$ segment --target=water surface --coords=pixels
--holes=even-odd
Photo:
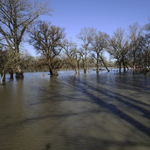
[[[7,80],[6,84],[0,87],[0,150],[79,150],[97,150],[101,149],[108,150],[149,150],[150,148],[150,75],[137,75],[133,76],[131,72],[120,75],[115,71],[108,73],[104,71],[97,75],[95,71],[91,71],[85,75],[82,71],[80,75],[74,75],[74,71],[60,71],[58,77],[49,77],[48,72],[32,73],[24,73],[25,78],[18,80]],[[42,77],[44,73],[46,77]]]

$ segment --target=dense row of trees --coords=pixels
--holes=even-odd
[[[50,74],[56,76],[58,75],[56,69],[69,66],[74,69],[76,74],[80,72],[80,67],[84,68],[84,73],[88,72],[87,71],[87,67],[89,63],[97,67],[97,73],[99,73],[99,69],[100,65],[104,65],[109,72],[108,65],[103,55],[106,50],[110,55],[116,62],[119,67],[120,73],[122,65],[125,73],[127,67],[133,67],[135,71],[135,66],[140,66],[145,67],[150,66],[150,49],[149,45],[150,35],[149,37],[150,26],[146,24],[143,28],[137,23],[133,24],[128,27],[128,32],[126,33],[124,29],[118,28],[111,37],[106,33],[97,30],[93,28],[84,28],[77,34],[77,38],[79,39],[82,44],[78,45],[72,41],[65,38],[65,29],[63,28],[57,27],[47,22],[43,21],[35,21],[40,15],[47,14],[51,11],[48,7],[47,3],[40,3],[36,2],[34,5],[31,0],[1,0],[0,7],[0,61],[1,83],[4,81],[6,72],[8,72],[11,74],[11,78],[13,78],[13,71],[16,70],[16,77],[23,77],[22,68],[27,68],[34,64],[34,67],[48,66]],[[29,43],[34,46],[36,50],[41,56],[39,60],[35,60],[30,57],[27,57],[28,59],[21,57],[20,44],[23,43],[23,38],[26,33],[30,38]]]

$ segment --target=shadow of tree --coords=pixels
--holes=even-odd
[[[142,121],[143,119],[150,120],[150,104],[145,101],[142,101],[132,98],[128,95],[122,94],[113,89],[117,83],[118,88],[124,89],[127,87],[132,90],[135,85],[134,85],[132,80],[129,80],[126,82],[127,77],[126,76],[118,78],[111,77],[111,79],[106,77],[101,82],[101,77],[97,76],[95,81],[93,81],[93,75],[88,77],[77,76],[79,77],[74,76],[63,78],[53,80],[47,88],[39,87],[35,90],[42,92],[44,96],[40,98],[40,100],[34,102],[30,102],[27,106],[32,108],[35,106],[43,104],[45,105],[49,104],[53,104],[58,105],[58,103],[63,103],[68,102],[77,103],[81,102],[86,103],[90,103],[91,107],[78,112],[74,111],[66,110],[53,112],[49,111],[48,114],[39,114],[35,116],[24,118],[22,118],[18,121],[8,123],[0,128],[6,128],[20,126],[23,124],[30,123],[30,122],[37,123],[38,121],[42,121],[46,119],[57,119],[56,123],[52,125],[50,123],[49,128],[43,129],[46,136],[51,134],[53,132],[59,132],[58,136],[63,137],[63,146],[67,149],[79,149],[77,150],[84,149],[88,150],[103,149],[105,150],[110,149],[115,149],[120,150],[132,148],[136,149],[137,148],[146,149],[150,149],[150,144],[147,144],[147,142],[132,141],[128,139],[130,135],[127,136],[124,141],[113,139],[108,139],[97,136],[91,136],[87,134],[77,133],[68,133],[69,123],[64,128],[63,124],[68,122],[67,118],[74,118],[82,116],[87,116],[91,117],[89,114],[98,115],[106,111],[108,115],[112,114],[121,120],[128,123],[134,128],[142,133],[149,139],[150,135],[150,128],[148,124]],[[55,149],[50,138],[48,143],[44,145],[46,150]],[[140,112],[140,116],[137,118],[133,115],[131,110],[137,110],[134,112]],[[147,84],[141,87],[138,82],[139,89],[146,88],[146,92],[147,90]],[[66,109],[67,104],[63,107],[59,107],[65,109]],[[92,108],[93,106],[92,104],[96,105],[96,108]],[[124,105],[128,109],[122,109]],[[100,128],[98,129],[101,131],[104,129]],[[84,97],[77,97],[81,95]],[[108,83],[112,81],[114,83]],[[124,85],[118,85],[122,83]],[[144,93],[148,95],[147,92]],[[132,87],[130,87],[130,83]],[[84,117],[82,118],[84,121]],[[81,120],[77,120],[78,122]],[[134,134],[134,130],[132,134]]]
[[[72,80],[72,82],[77,82],[79,83],[77,89],[80,90],[87,95],[92,99],[92,101],[101,106],[107,109],[113,113],[134,126],[139,130],[143,132],[147,135],[150,136],[150,128],[148,127],[147,127],[135,119],[128,115],[123,112],[113,104],[109,104],[101,99],[97,97],[90,92],[90,93],[87,91],[85,87],[87,87],[91,89],[96,91],[116,100],[117,101],[119,101],[126,105],[138,110],[142,112],[146,118],[150,119],[150,113],[149,111],[144,109],[139,106],[136,106],[136,105],[126,101],[117,96],[116,95],[119,93],[115,93],[107,89],[105,89],[101,90],[94,87],[88,84],[88,82],[81,81],[78,77],[76,80]],[[126,97],[128,100],[136,102],[137,101]],[[111,93],[116,94],[114,95],[116,96],[109,95],[108,92]],[[104,91],[106,90],[107,92]],[[81,84],[82,82],[82,86]]]

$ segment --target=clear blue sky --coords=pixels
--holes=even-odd
[[[52,25],[60,26],[65,28],[66,35],[66,39],[72,37],[75,42],[77,42],[76,35],[80,32],[81,28],[88,27],[93,27],[97,29],[99,31],[105,32],[111,36],[116,29],[119,28],[123,28],[127,29],[129,25],[134,23],[137,22],[141,25],[144,25],[149,22],[148,17],[150,17],[150,0],[50,0],[50,7],[55,11],[51,12],[52,16],[42,16],[41,19],[44,20],[50,21]],[[32,55],[36,55],[35,50],[31,50],[29,53]]]

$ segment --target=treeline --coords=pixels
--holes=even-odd
[[[48,72],[49,70],[48,66],[46,65],[45,58],[44,60],[42,56],[40,56],[36,57],[32,56],[28,53],[24,54],[21,55],[22,65],[21,63],[22,68],[24,71],[25,72],[42,72],[40,71]],[[55,67],[53,68],[57,70],[57,71],[64,70],[72,70],[73,68],[68,59],[67,56],[64,55],[64,51],[63,53],[62,51],[63,55],[59,55],[61,56],[55,58],[54,61],[55,65],[52,65]],[[94,69],[96,67],[96,63],[93,58],[89,57],[87,57],[87,68],[90,69]],[[117,61],[113,61],[109,60],[109,61],[104,57],[105,64],[109,67],[117,67],[116,62]],[[82,61],[79,62],[80,69],[84,69],[84,65]],[[100,63],[100,67],[106,67],[101,63]],[[75,71],[78,72],[78,70]]]
[[[84,73],[86,73],[88,67],[97,67],[97,73],[99,73],[99,67],[101,66],[105,67],[109,71],[108,67],[112,67],[117,66],[119,67],[119,71],[121,74],[121,67],[123,67],[125,72],[127,68],[131,67],[135,71],[135,66],[146,68],[150,66],[150,51],[149,44],[150,40],[149,31],[149,26],[148,24],[142,27],[137,23],[132,24],[134,25],[129,25],[127,34],[124,29],[120,28],[116,29],[116,30],[111,37],[105,32],[98,31],[93,28],[86,28],[81,29],[80,33],[77,34],[77,38],[81,41],[81,45],[77,45],[77,43],[65,39],[65,34],[63,28],[57,27],[45,22],[39,21],[29,32],[30,38],[29,43],[33,45],[37,52],[41,54],[40,58],[37,62],[37,66],[48,66],[51,75],[58,75],[56,69],[66,68],[70,68],[74,69],[75,73],[80,73],[80,68],[84,68]],[[104,52],[108,52],[114,61],[107,61],[103,54]]]
[[[13,79],[13,73],[16,72],[16,77],[21,78],[23,77],[23,69],[38,69],[47,66],[51,75],[58,76],[57,69],[70,68],[74,69],[75,73],[80,73],[80,68],[83,68],[86,74],[88,66],[97,68],[97,73],[99,73],[99,67],[104,66],[109,72],[108,66],[112,66],[116,65],[119,67],[119,71],[121,74],[121,66],[123,66],[125,72],[127,68],[132,67],[134,72],[136,66],[146,68],[150,66],[150,49],[149,45],[150,37],[149,33],[150,29],[149,23],[142,27],[137,23],[128,26],[128,32],[121,28],[116,29],[116,30],[111,37],[107,33],[99,31],[93,28],[83,28],[77,35],[77,37],[80,41],[81,45],[77,45],[74,41],[66,39],[65,29],[63,28],[52,25],[49,22],[37,20],[40,15],[48,15],[51,10],[46,2],[39,3],[35,3],[35,5],[32,1],[22,0],[1,0],[0,7],[0,24],[1,22],[0,31],[0,62],[1,84],[2,84],[5,78],[5,75],[8,71]],[[41,55],[39,59],[36,59],[30,56],[22,56],[20,46],[24,41],[25,34],[30,39],[25,41],[32,45],[36,49],[37,53]],[[116,60],[107,62],[103,54],[105,51],[109,53],[112,59]]]

